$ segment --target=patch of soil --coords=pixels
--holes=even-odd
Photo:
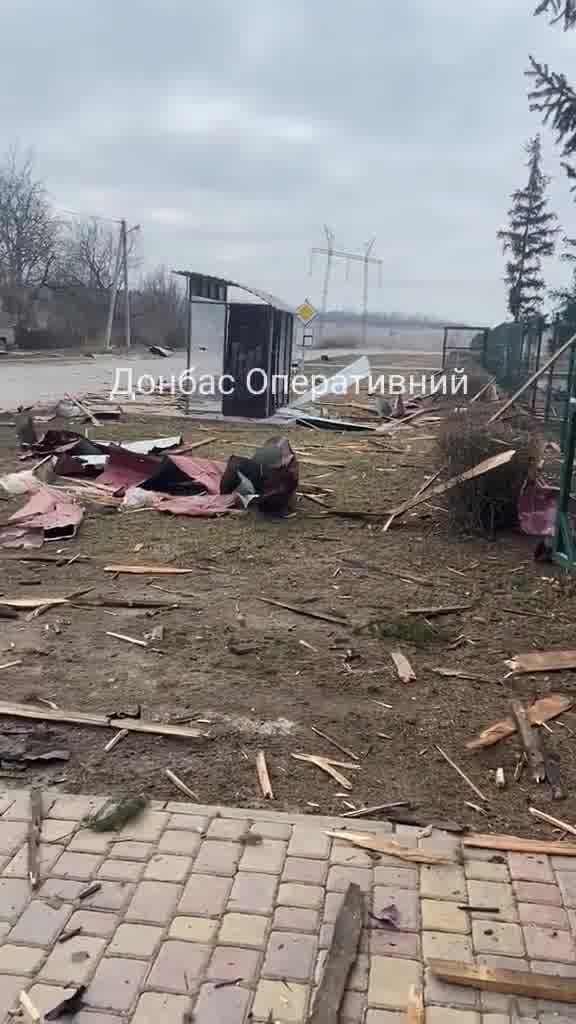
[[[76,539],[62,547],[68,555],[90,555],[92,560],[65,565],[19,561],[9,552],[0,552],[0,588],[5,595],[63,596],[86,586],[108,596],[171,598],[180,606],[156,612],[70,605],[52,609],[35,619],[0,620],[0,664],[21,658],[21,667],[0,671],[0,699],[14,702],[40,696],[70,710],[111,714],[139,704],[146,719],[188,721],[205,735],[192,741],[131,734],[106,755],[107,731],[55,724],[40,733],[43,747],[69,747],[72,757],[66,765],[31,765],[6,787],[58,780],[64,791],[125,794],[142,791],[159,800],[180,798],[163,771],[170,767],[207,803],[262,807],[255,767],[257,750],[265,749],[275,794],[274,809],[334,815],[355,807],[409,799],[423,825],[433,817],[465,822],[480,830],[551,834],[526,813],[529,802],[571,821],[576,817],[576,763],[572,755],[576,713],[566,713],[546,737],[548,750],[559,760],[567,801],[556,805],[547,786],[535,787],[526,771],[518,783],[512,781],[520,747],[515,737],[474,756],[465,750],[466,740],[507,713],[514,696],[526,703],[548,692],[576,693],[574,673],[508,677],[504,660],[521,651],[574,646],[575,590],[555,568],[533,562],[534,540],[510,534],[491,540],[452,533],[441,504],[420,507],[384,534],[381,522],[327,517],[319,506],[301,497],[295,517],[269,522],[250,512],[214,520],[176,518],[148,511],[126,514],[90,509]],[[301,481],[327,487],[329,506],[367,511],[384,510],[411,496],[437,467],[433,431],[415,424],[379,445],[362,436],[290,430],[291,445],[301,454]],[[251,450],[271,433],[270,428],[196,424],[154,417],[91,430],[91,436],[117,438],[160,436],[182,430],[187,442],[218,436],[197,453],[222,459]],[[293,760],[292,752],[314,753],[344,761],[348,758],[311,731],[312,724],[358,755],[361,771],[341,769],[354,785],[348,794],[315,767]],[[111,577],[102,570],[110,562],[157,562],[195,568],[194,574],[171,578]],[[484,817],[465,805],[478,800],[440,756],[435,745],[443,747],[489,798]],[[262,596],[349,620],[347,627],[326,623],[261,602]],[[141,638],[158,624],[165,627],[159,653],[106,636],[109,631]],[[398,649],[408,657],[418,676],[413,684],[400,683],[390,654]],[[431,620],[407,614],[407,609],[466,604],[467,610]],[[0,448],[1,472],[21,469],[11,437]],[[460,669],[486,679],[480,683],[436,675],[437,667]],[[23,724],[36,747],[40,732],[34,723],[3,719],[0,730]],[[492,772],[503,766],[509,786],[497,790]],[[3,520],[24,502],[17,499],[2,502]],[[54,554],[59,546],[49,543],[41,553]]]

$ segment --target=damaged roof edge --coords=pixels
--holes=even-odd
[[[230,279],[222,278],[194,271],[176,270],[172,270],[174,274],[187,278],[200,278],[215,285],[222,287],[235,287],[252,295],[259,299],[263,302],[281,311],[286,312],[291,314],[295,314],[295,307],[287,303],[283,300],[265,291]]]

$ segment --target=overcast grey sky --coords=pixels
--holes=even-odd
[[[232,276],[297,302],[307,296],[320,301],[321,265],[309,276],[308,248],[321,242],[322,223],[333,225],[340,246],[357,249],[373,234],[384,265],[382,289],[374,279],[372,306],[379,309],[402,309],[490,323],[504,318],[503,260],[494,233],[505,223],[510,191],[524,183],[523,144],[539,127],[538,115],[529,113],[524,75],[529,52],[576,79],[575,37],[530,16],[536,0],[288,0],[49,0],[22,0],[3,4],[0,43],[0,119],[3,149],[15,143],[34,147],[38,169],[59,207],[139,221],[147,261]],[[547,171],[553,176],[552,200],[565,232],[576,235],[575,210],[549,133],[544,130]],[[357,269],[347,285],[343,268],[334,277],[331,304],[359,307],[361,287]],[[566,278],[566,269],[552,262],[548,278],[556,284]]]

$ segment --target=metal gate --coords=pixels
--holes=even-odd
[[[576,570],[576,536],[571,509],[572,502],[571,498],[575,468],[574,464],[576,452],[576,398],[573,393],[569,399],[567,414],[564,426],[563,447],[563,462],[561,474],[556,525],[556,532],[554,554],[554,560],[567,569]]]

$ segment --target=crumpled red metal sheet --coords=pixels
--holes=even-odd
[[[215,460],[211,460],[184,455],[168,454],[167,459],[189,478],[205,488],[207,494],[218,495],[220,491],[220,485],[226,464]]]
[[[236,494],[227,495],[213,494],[205,495],[181,496],[161,498],[155,506],[160,512],[168,512],[176,515],[212,517],[224,514],[244,507],[240,497]]]
[[[559,489],[535,481],[526,483],[517,504],[519,525],[523,533],[529,536],[548,537],[555,536]],[[570,499],[569,514],[574,529],[576,529],[576,499]]]
[[[98,484],[108,488],[114,492],[123,490],[133,486],[139,486],[156,473],[162,463],[162,458],[151,456],[144,456],[133,453],[120,446],[109,446],[109,458],[105,468],[98,478]]]
[[[10,517],[10,522],[16,525],[6,527],[0,531],[0,545],[7,547],[36,547],[41,545],[37,543],[39,537],[43,540],[72,538],[84,516],[84,510],[80,504],[49,487],[42,485],[29,499],[25,506]],[[18,530],[22,531],[18,537]]]

